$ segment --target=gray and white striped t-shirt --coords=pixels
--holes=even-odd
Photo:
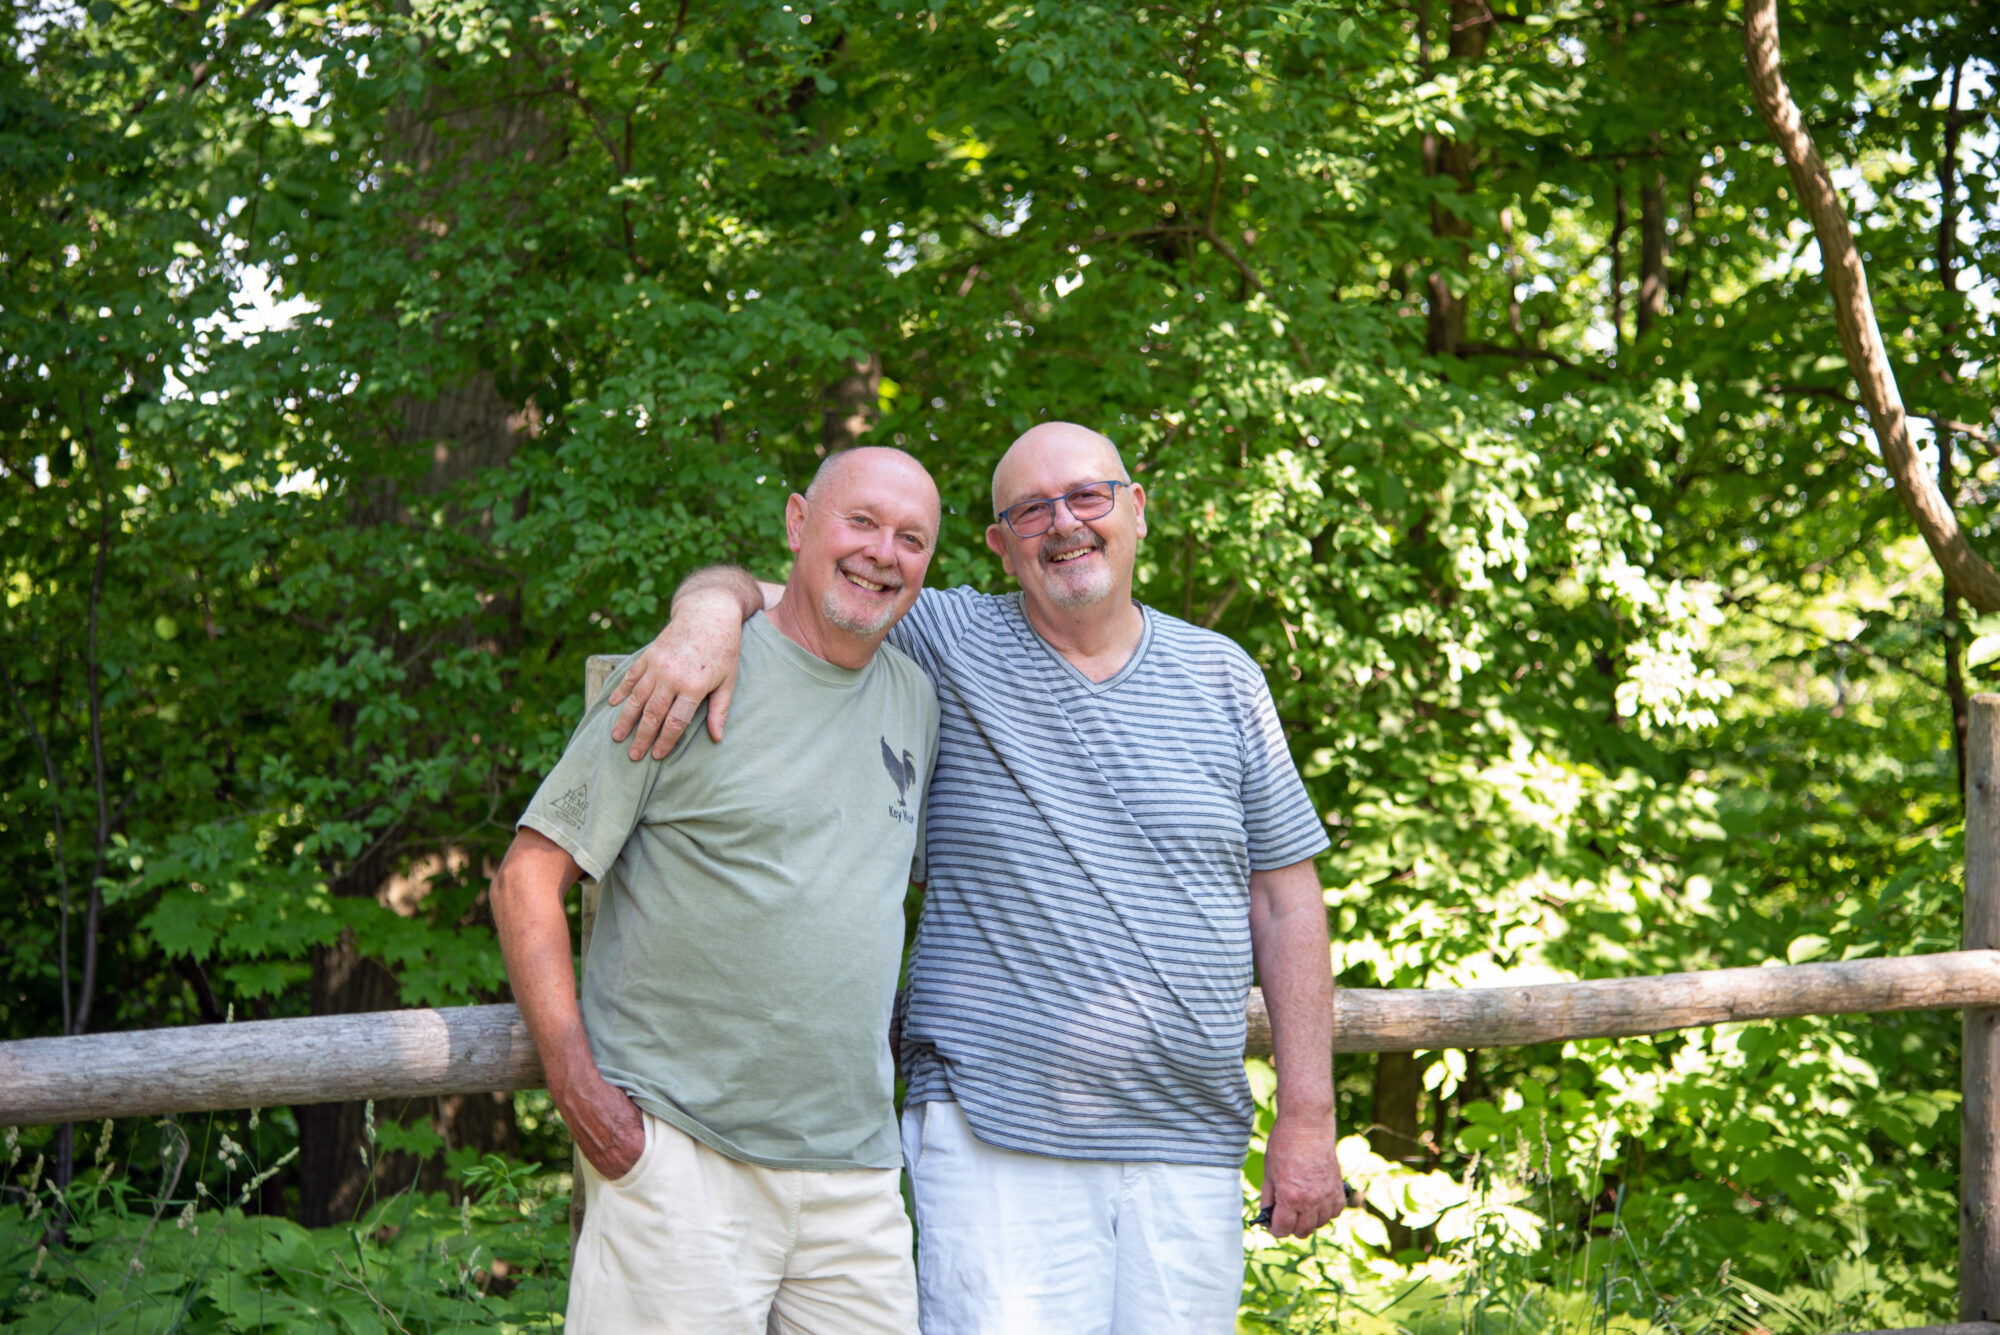
[[[1003,1147],[1069,1158],[1238,1166],[1245,1154],[1252,1106],[1242,1066],[1247,991],[1252,980],[1247,877],[1315,856],[1329,841],[1297,775],[1261,670],[1230,640],[1147,608],[1141,644],[1116,677],[1094,684],[1045,643],[1026,620],[1018,593],[997,597],[962,588],[924,592],[890,637],[933,678],[940,706],[940,743],[927,809],[928,886],[910,971],[903,1035],[909,1103],[955,1098],[982,1140]]]

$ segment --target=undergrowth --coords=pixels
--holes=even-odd
[[[13,1204],[0,1205],[0,1326],[24,1332],[188,1332],[349,1332],[353,1335],[451,1335],[456,1332],[551,1330],[560,1327],[567,1286],[568,1176],[493,1155],[453,1155],[449,1173],[456,1191],[423,1193],[412,1188],[372,1203],[349,1225],[309,1230],[284,1217],[244,1212],[265,1180],[291,1158],[290,1152],[262,1168],[226,1133],[215,1150],[232,1190],[216,1190],[190,1169],[192,1146],[178,1122],[161,1120],[159,1188],[146,1193],[99,1150],[97,1163],[60,1194],[45,1180],[39,1160],[27,1165]]]
[[[7,1198],[0,1205],[0,1327],[24,1332],[347,1332],[357,1335],[451,1335],[456,1332],[557,1330],[567,1296],[569,1175],[494,1155],[448,1154],[449,1192],[402,1191],[370,1204],[351,1225],[309,1230],[285,1218],[245,1210],[295,1152],[287,1150],[262,1165],[229,1133],[196,1150],[179,1122],[166,1117],[131,1139],[159,1161],[135,1173],[110,1159],[111,1124],[96,1139],[94,1162],[61,1194],[7,1133]],[[1872,1244],[1862,1211],[1853,1211],[1840,1246],[1805,1258],[1783,1283],[1769,1283],[1768,1257],[1714,1260],[1699,1238],[1716,1224],[1693,1210],[1641,1212],[1604,1178],[1570,1184],[1533,1156],[1476,1155],[1464,1173],[1424,1172],[1378,1158],[1358,1135],[1341,1145],[1355,1207],[1310,1240],[1284,1241],[1250,1230],[1238,1335],[1809,1335],[1932,1324],[1950,1303],[1949,1264],[1914,1264]],[[1388,1220],[1423,1238],[1423,1246],[1390,1256]]]
[[[1719,1221],[1671,1190],[1637,1208],[1611,1173],[1593,1172],[1580,1184],[1553,1170],[1543,1141],[1543,1156],[1474,1154],[1459,1175],[1417,1169],[1376,1156],[1365,1137],[1352,1136],[1340,1144],[1351,1208],[1309,1240],[1279,1240],[1257,1229],[1246,1234],[1247,1260],[1238,1335],[1639,1335],[1808,1335],[1905,1329],[1948,1321],[1955,1287],[1951,1258],[1916,1258],[1871,1236],[1858,1181],[1833,1219],[1840,1231],[1829,1245],[1813,1246],[1825,1219],[1809,1229],[1795,1211],[1772,1211],[1771,1230],[1790,1233],[1792,1242],[1736,1256],[1716,1244]],[[1390,1220],[1423,1242],[1391,1256]],[[1253,1142],[1250,1171],[1259,1170],[1261,1142]]]

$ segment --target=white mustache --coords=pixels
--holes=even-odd
[[[836,568],[844,573],[854,575],[871,583],[880,584],[890,589],[900,590],[905,583],[891,567],[877,570],[863,562],[840,563]]]
[[[1041,548],[1041,559],[1046,560],[1080,550],[1102,550],[1105,544],[1101,539],[1078,543],[1071,538],[1063,541],[1068,545],[1061,545],[1045,540]]]

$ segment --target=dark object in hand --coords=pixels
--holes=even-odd
[[[1273,1207],[1265,1204],[1251,1221],[1254,1226],[1264,1227],[1268,1229],[1273,1217]],[[1343,1192],[1346,1185],[1343,1180],[1342,1186]]]

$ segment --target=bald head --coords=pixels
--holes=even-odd
[[[891,485],[906,484],[928,499],[934,527],[942,506],[936,486],[927,470],[915,457],[900,449],[884,446],[862,446],[834,452],[823,459],[803,494],[810,501],[822,499],[863,474]]]
[[[1109,438],[1086,427],[1066,422],[1049,422],[1034,426],[1015,440],[997,464],[992,481],[992,498],[996,514],[1007,506],[1030,496],[1018,493],[1022,477],[1043,472],[1051,464],[1076,473],[1079,481],[1130,480],[1117,447]]]

